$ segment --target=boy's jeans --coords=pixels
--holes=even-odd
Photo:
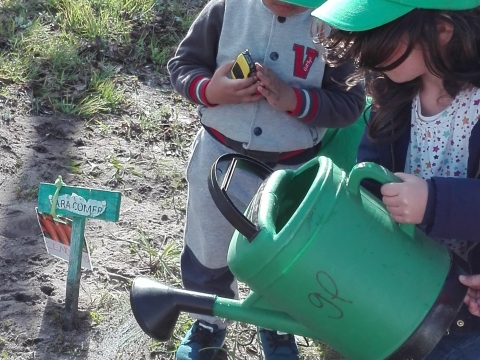
[[[447,335],[445,335],[434,349],[424,360],[476,360],[480,359],[480,329],[475,329],[468,332],[451,332]]]

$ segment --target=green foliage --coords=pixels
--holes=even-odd
[[[84,38],[89,39],[94,39],[98,37],[105,39],[111,37],[118,41],[127,36],[131,28],[132,24],[129,20],[136,18],[146,21],[150,21],[155,0],[81,0],[77,1],[73,0],[51,0],[50,5],[55,11],[56,19],[60,27],[67,31]]]
[[[20,200],[27,201],[31,201],[37,197],[38,191],[38,186],[34,186],[32,187],[27,187],[21,188],[23,187],[17,187],[16,190],[17,199]]]
[[[201,7],[186,9],[180,0],[169,0],[162,2],[154,0],[7,0],[0,2],[0,84],[2,94],[15,93],[14,89],[27,88],[32,100],[32,113],[55,112],[78,115],[85,118],[91,118],[96,114],[117,112],[128,105],[124,95],[124,78],[150,62],[156,74],[166,76],[166,63],[173,54],[176,47]]]
[[[128,174],[131,174],[138,177],[142,177],[143,175],[134,168],[134,166],[130,166],[120,160],[120,159],[113,155],[110,155],[108,159],[109,162],[111,166],[114,170],[114,173],[113,178],[116,183],[122,183],[123,181],[123,177]],[[127,163],[130,162],[131,159],[127,159]]]
[[[91,319],[94,323],[98,325],[102,323],[104,319],[104,316],[100,312],[92,310],[90,310],[89,313],[89,315]]]
[[[130,247],[131,254],[138,256],[140,261],[146,264],[150,270],[151,274],[162,279],[162,281],[168,280],[169,283],[176,284],[180,283],[179,268],[179,260],[181,249],[179,243],[172,241],[166,237],[163,239],[163,243],[159,244],[149,237],[147,233],[142,228],[137,228],[138,233],[134,243]]]
[[[70,163],[66,166],[66,170],[67,168],[68,172],[78,174],[82,173],[82,169],[81,168],[82,162],[73,160],[69,162]]]

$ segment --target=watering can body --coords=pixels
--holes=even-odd
[[[234,208],[225,192],[218,187],[211,192],[218,207],[237,230],[232,239],[228,254],[228,264],[233,274],[253,291],[243,302],[242,307],[254,309],[265,308],[286,313],[304,328],[295,328],[295,333],[323,340],[348,359],[419,359],[428,354],[444,334],[461,306],[466,290],[458,281],[458,275],[469,273],[468,265],[445,248],[412,225],[399,225],[392,220],[382,203],[360,186],[361,180],[369,178],[383,183],[399,181],[392,173],[373,163],[357,164],[348,176],[325,157],[319,156],[296,170],[279,170],[266,177],[264,168],[260,172],[265,179],[244,215]],[[284,331],[284,317],[279,317],[279,324],[271,324],[272,328]],[[216,314],[230,316],[219,307]]]
[[[226,153],[213,165],[208,184],[213,200],[222,214],[236,228],[228,252],[228,264],[233,274],[252,289],[243,301],[169,287],[157,281],[142,276],[134,280],[130,293],[132,311],[141,328],[152,337],[165,342],[172,335],[175,321],[181,311],[217,316],[325,341],[348,360],[421,360],[432,350],[448,329],[462,305],[467,288],[458,281],[458,275],[471,273],[468,264],[411,225],[400,225],[394,222],[380,201],[359,185],[366,178],[383,183],[400,181],[392,173],[373,163],[356,164],[348,176],[327,158],[322,156],[311,160],[296,170],[272,170],[266,165],[244,155]],[[238,210],[228,194],[228,188],[237,169],[245,169],[264,179],[245,212]],[[217,170],[219,162],[229,162],[227,169]],[[221,182],[216,176],[222,173]]]

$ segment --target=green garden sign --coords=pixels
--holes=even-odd
[[[63,182],[60,175],[54,184],[41,183],[39,187],[38,196],[38,211],[41,213],[49,213],[54,219],[58,219],[58,216],[64,216],[72,218],[72,227],[70,243],[69,263],[66,287],[65,310],[64,327],[70,328],[78,308],[78,302],[80,282],[82,251],[84,240],[84,234],[86,219],[90,218],[107,221],[114,222],[118,221],[121,199],[121,192],[104,190],[67,186]]]

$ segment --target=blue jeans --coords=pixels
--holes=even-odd
[[[425,359],[426,360],[476,360],[480,359],[480,330],[471,330],[473,331],[463,333],[457,332],[451,332],[443,337],[437,345]]]

